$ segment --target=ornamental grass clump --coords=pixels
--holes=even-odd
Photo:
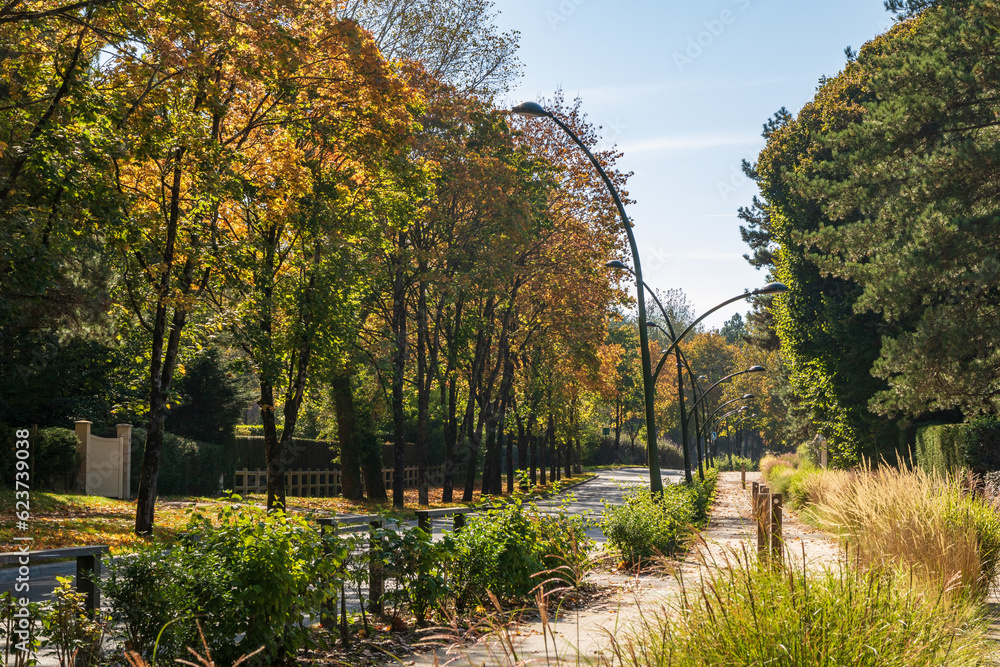
[[[611,657],[606,664],[624,667],[688,667],[716,665],[768,665],[776,667],[866,667],[978,666],[988,647],[977,606],[970,600],[948,596],[942,587],[933,594],[910,580],[906,572],[887,567],[866,568],[854,562],[817,573],[795,564],[782,567],[762,564],[745,552],[730,552],[721,567],[705,567],[705,577],[698,586],[684,585],[681,595],[673,605],[644,615],[637,625],[611,638]]]
[[[946,585],[952,589],[977,596],[985,595],[997,574],[1000,551],[1000,515],[982,499],[965,494],[956,479],[935,476],[920,470],[908,470],[884,466],[876,469],[864,468],[834,488],[826,488],[814,508],[817,517],[824,527],[840,536],[863,561],[871,565],[892,564],[911,571],[914,577],[936,588]]]

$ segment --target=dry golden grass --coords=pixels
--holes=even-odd
[[[995,512],[970,498],[963,497],[956,481],[932,476],[920,471],[883,466],[876,469],[866,468],[854,474],[829,471],[815,474],[809,483],[816,496],[815,515],[824,527],[840,536],[847,544],[850,553],[869,565],[887,564],[898,565],[910,570],[914,576],[938,588],[942,585],[973,591],[982,591],[995,566],[989,562],[984,570],[980,540],[985,528],[987,540],[998,523]]]

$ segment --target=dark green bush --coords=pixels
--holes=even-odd
[[[222,444],[199,442],[168,433],[164,437],[161,454],[157,488],[159,493],[165,495],[214,495],[220,491],[220,477],[232,484],[232,462],[230,449]],[[145,443],[146,429],[133,429],[131,475],[133,493],[137,490]]]
[[[989,415],[974,419],[966,425],[963,435],[966,464],[976,472],[982,473],[1000,470],[1000,418],[994,415]]]
[[[965,424],[946,424],[921,427],[916,432],[916,460],[919,467],[929,473],[944,473],[953,471],[966,465],[965,456],[965,441],[964,436]]]
[[[73,430],[61,428],[44,428],[37,431],[31,442],[29,463],[32,471],[31,485],[36,488],[51,488],[61,490],[72,489],[79,467],[78,440]],[[0,450],[0,480],[9,485],[13,485],[16,460],[14,456],[14,440],[15,430],[0,424],[0,442],[3,446]]]
[[[38,430],[33,449],[34,484],[41,487],[57,488],[61,490],[72,488],[80,465],[78,446],[79,441],[74,430],[62,428],[47,428]]]
[[[707,520],[718,475],[716,469],[709,469],[703,482],[696,478],[691,485],[681,484],[667,486],[661,496],[654,494],[647,488],[634,488],[626,491],[624,504],[618,505],[605,504],[603,530],[609,545],[627,565],[635,565],[657,556],[672,556],[686,546],[692,528],[704,524]]]
[[[325,605],[338,586],[347,549],[333,536],[323,537],[306,520],[242,505],[221,510],[216,527],[207,518],[196,516],[190,521],[188,537],[168,551],[151,549],[111,562],[109,578],[103,587],[133,649],[150,657],[157,632],[169,622],[157,654],[159,660],[183,657],[182,647],[198,645],[193,641],[196,619],[200,623],[212,655],[217,664],[232,664],[240,657],[264,645],[263,662],[291,660],[308,642],[310,631],[303,621],[304,614],[320,619]]]

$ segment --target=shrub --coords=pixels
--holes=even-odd
[[[31,442],[31,464],[33,468],[32,486],[40,488],[72,489],[80,463],[78,448],[78,440],[73,430],[61,428],[44,428],[38,430]],[[14,456],[14,441],[15,430],[0,424],[0,453],[0,478],[5,484],[13,485],[16,460]]]
[[[669,442],[667,443],[661,443],[658,447],[661,468],[666,469],[684,469],[684,457],[683,452],[677,444]]]
[[[165,432],[161,454],[158,481],[158,492],[164,495],[213,495],[221,491],[219,478],[230,479],[233,470],[229,448],[220,444],[195,441]],[[142,463],[146,434],[145,429],[133,428],[132,443],[131,484],[133,492],[137,489]]]
[[[969,422],[963,432],[963,442],[966,464],[976,472],[983,473],[1000,470],[1000,419],[994,415],[977,418]]]
[[[424,623],[428,612],[434,608],[439,601],[451,596],[452,590],[446,577],[448,566],[454,555],[454,540],[448,536],[440,542],[433,541],[430,534],[419,528],[401,526],[401,530],[385,529],[378,531],[377,538],[380,542],[385,566],[383,575],[392,585],[384,592],[383,601],[394,607],[392,615],[399,616],[401,608],[405,605],[413,612],[419,625]]]
[[[193,644],[194,621],[199,620],[212,656],[218,663],[229,664],[260,646],[266,647],[261,659],[269,661],[291,658],[308,643],[309,629],[303,622],[304,613],[318,619],[339,582],[337,578],[347,552],[335,537],[323,537],[303,520],[277,512],[267,513],[257,507],[225,507],[218,515],[216,527],[206,518],[195,515],[189,524],[189,537],[167,552],[151,548],[110,564],[110,577],[104,588],[134,650],[145,656],[151,656],[155,634],[170,621],[157,655],[168,658],[183,657],[180,648]]]
[[[569,516],[564,510],[549,516],[517,499],[504,507],[473,515],[463,530],[455,536],[455,565],[453,571],[453,586],[460,606],[485,598],[488,590],[502,600],[517,600],[526,597],[537,586],[549,578],[552,571],[565,565],[581,555],[585,558],[593,543],[586,535],[582,518]],[[555,571],[556,578],[569,579],[569,574],[562,576]]]
[[[628,667],[680,667],[718,665],[845,665],[860,666],[905,665],[909,667],[979,665],[989,650],[983,626],[974,604],[939,594],[931,595],[909,583],[906,574],[883,568],[865,570],[853,565],[814,574],[792,566],[783,568],[767,567],[734,553],[726,567],[709,568],[700,591],[685,590],[672,608],[649,614],[622,639],[612,637],[613,663]]]
[[[626,491],[623,505],[612,505],[606,502],[602,528],[610,546],[627,565],[635,565],[657,556],[671,556],[686,546],[692,527],[704,523],[707,519],[718,471],[709,468],[704,482],[696,480],[692,485],[681,484],[667,486],[661,497],[644,488],[634,488]]]
[[[739,456],[721,456],[716,459],[716,469],[721,472],[732,471],[756,471],[758,467],[758,462],[748,458]]]
[[[966,426],[962,424],[946,424],[940,425],[927,426],[917,429],[915,439],[916,450],[915,454],[917,465],[926,472],[932,474],[936,473],[943,474],[954,471],[966,465],[965,458],[965,438],[964,433]]]
[[[63,489],[72,488],[80,465],[80,458],[78,448],[78,438],[73,430],[61,428],[47,428],[38,430],[34,448],[34,476],[36,484]]]

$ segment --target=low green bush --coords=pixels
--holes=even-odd
[[[654,557],[673,555],[685,547],[694,527],[701,526],[707,521],[717,480],[718,470],[709,468],[704,481],[695,479],[692,485],[680,484],[667,486],[662,495],[654,494],[647,488],[634,488],[626,490],[623,505],[606,504],[602,528],[610,546],[627,566],[636,565]]]
[[[914,585],[907,573],[880,568],[866,569],[844,565],[838,569],[813,572],[794,565],[783,567],[764,566],[735,552],[729,555],[728,567],[709,568],[700,590],[689,590],[676,598],[675,609],[665,609],[646,615],[641,623],[623,636],[612,637],[613,663],[625,667],[707,667],[711,665],[823,665],[935,667],[942,665],[969,667],[982,664],[982,657],[990,652],[976,604],[928,592]]]
[[[158,633],[164,630],[157,653],[158,660],[184,657],[185,646],[197,646],[195,620],[200,624],[212,655],[217,664],[230,664],[263,645],[260,661],[269,662],[292,659],[309,641],[310,632],[302,616],[321,617],[325,605],[340,583],[347,549],[336,537],[324,537],[303,519],[248,506],[228,507],[219,512],[215,525],[203,516],[193,516],[185,539],[168,551],[151,547],[108,563],[109,576],[102,589],[110,600],[128,647],[151,659]]]
[[[383,602],[391,608],[390,616],[400,617],[402,608],[408,608],[414,615],[419,625],[424,624],[430,611],[436,608],[439,602],[452,596],[452,586],[447,576],[449,567],[455,556],[454,540],[448,534],[442,541],[434,542],[430,534],[419,528],[400,526],[399,530],[388,528],[380,530],[375,534],[381,545],[384,566],[383,575],[389,583],[383,597]],[[362,576],[367,576],[367,572],[361,571]]]
[[[594,543],[586,536],[584,520],[562,511],[547,513],[516,499],[504,507],[473,515],[454,539],[455,561],[451,578],[456,597],[461,607],[475,600],[484,601],[488,590],[502,600],[511,601],[525,598],[539,585],[550,579],[573,583],[574,578],[567,568],[578,572]]]
[[[739,456],[721,456],[716,459],[715,466],[717,470],[721,472],[734,471],[756,471],[758,468],[758,463],[751,459]]]
[[[74,430],[54,427],[38,430],[33,452],[34,462],[34,486],[63,489],[72,489],[80,466],[80,457],[78,449],[79,441]]]
[[[78,450],[78,441],[74,430],[54,427],[39,429],[31,439],[29,464],[32,471],[32,487],[65,490],[72,489],[79,469],[80,461]],[[4,443],[0,450],[0,480],[9,486],[13,486],[16,461],[14,442],[15,429],[0,425],[0,443]]]

